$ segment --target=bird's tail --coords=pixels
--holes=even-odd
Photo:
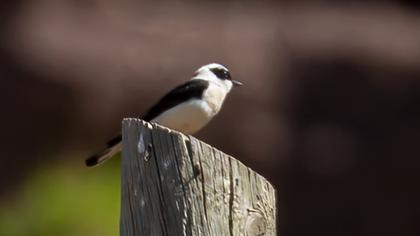
[[[122,143],[120,140],[120,142],[110,145],[105,149],[100,152],[97,153],[88,158],[85,162],[86,166],[91,167],[96,166],[100,164],[109,159],[118,153],[121,152],[122,148]]]

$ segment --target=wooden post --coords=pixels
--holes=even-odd
[[[165,235],[169,236],[190,235],[218,236],[231,235],[276,235],[276,221],[275,190],[269,182],[237,160],[206,144],[191,136],[186,136],[180,133],[155,124],[150,124],[138,119],[124,119],[123,126],[122,194],[120,235],[125,236],[150,235]]]

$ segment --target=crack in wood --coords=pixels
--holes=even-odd
[[[275,202],[275,191],[269,182],[235,159],[200,141],[191,136],[187,136],[160,126],[135,119],[125,119],[123,123],[122,197],[120,229],[120,235],[126,236],[143,235],[172,235],[176,236],[187,235],[191,236],[200,235],[206,236],[213,235],[249,236],[254,235],[276,235],[275,220],[276,215]],[[137,151],[140,133],[142,133],[146,151],[150,158],[146,158]]]

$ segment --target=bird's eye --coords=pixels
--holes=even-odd
[[[231,75],[230,74],[227,70],[218,68],[214,68],[210,70],[220,79],[225,79],[229,80],[231,79]]]

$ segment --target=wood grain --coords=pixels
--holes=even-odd
[[[124,236],[143,235],[248,235],[276,235],[276,221],[275,190],[268,181],[235,159],[191,136],[186,136],[180,133],[155,124],[150,124],[138,119],[124,119],[123,124],[122,194],[120,234]]]

